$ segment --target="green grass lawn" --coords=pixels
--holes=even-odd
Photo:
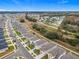
[[[15,31],[18,36],[22,34],[18,31]]]
[[[27,46],[31,49],[32,49],[36,46],[34,44],[30,44]]]
[[[5,38],[6,41],[9,40],[11,39]]]
[[[13,51],[14,50],[14,46],[10,46],[8,47],[9,51]]]
[[[22,42],[22,40],[20,38],[19,40]]]
[[[48,59],[48,55],[47,54],[40,59]]]
[[[74,33],[74,34],[79,36],[79,32],[78,32]]]
[[[18,31],[17,31],[16,27],[13,27],[14,30],[18,36],[22,34]]]
[[[27,42],[29,41],[25,38],[21,38],[21,39],[23,42]]]
[[[26,46],[27,50],[31,50],[27,47]]]
[[[26,59],[24,57],[18,56],[20,57],[16,57],[13,59]]]
[[[16,59],[18,58],[13,58]]]
[[[11,41],[6,42],[9,44],[12,44]]]
[[[4,35],[5,38],[8,38],[8,35]]]
[[[35,49],[34,52],[36,55],[40,54],[40,49]]]
[[[8,34],[6,32],[2,33],[4,34],[4,36]]]

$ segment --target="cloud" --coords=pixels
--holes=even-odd
[[[62,0],[57,3],[61,4],[65,4],[69,2],[68,0]]]
[[[10,11],[12,10],[4,9],[0,9],[0,11]]]
[[[4,11],[4,9],[0,9],[0,11]]]

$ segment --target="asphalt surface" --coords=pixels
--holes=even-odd
[[[7,24],[9,24],[8,27],[9,25],[9,30],[11,34],[11,36],[13,39],[11,40],[16,41],[15,43],[17,47],[18,45],[18,49],[13,53],[5,58],[3,59],[12,59],[16,57],[20,56],[24,57],[28,59],[34,59],[29,53],[23,46],[20,41],[16,38],[14,34],[11,30],[10,25],[10,23]]]
[[[48,53],[50,53],[55,56],[55,59],[59,59],[59,57],[62,55],[63,57],[61,58],[60,59],[76,59],[79,58],[79,57],[76,56],[71,53],[72,54],[68,53],[63,55],[63,53],[65,53],[66,51],[66,50],[58,46],[56,48],[54,48],[56,46],[56,44],[50,43],[45,40],[39,39],[38,37],[36,37],[33,34],[31,34],[28,32],[29,30],[25,28],[23,26],[21,26],[22,24],[19,23],[18,21],[17,22],[15,18],[10,19],[12,20],[11,22],[7,15],[7,20],[9,20],[9,23],[8,23],[9,25],[8,26],[12,25],[11,26],[16,26],[17,29],[18,29],[18,31],[20,31],[22,34],[20,37],[22,37],[22,35],[27,38],[35,44],[35,46],[38,46],[41,50],[42,53],[45,53],[45,52],[50,51]],[[30,54],[24,47],[21,43],[15,36],[13,33],[10,26],[9,29],[11,34],[11,36],[13,38],[14,41],[17,41],[15,43],[18,46],[18,49],[14,53],[6,57],[6,58],[3,59],[11,59],[18,56],[24,56],[25,58],[27,58],[27,59],[34,59]],[[67,56],[69,56],[67,57]],[[13,22],[12,21],[13,21]],[[54,48],[54,49],[53,49]],[[39,56],[39,55],[38,55]],[[42,56],[42,55],[41,56]],[[74,56],[74,57],[73,57]]]

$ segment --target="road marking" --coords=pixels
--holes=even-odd
[[[41,59],[45,54],[49,54],[47,53],[49,52],[56,48],[57,46],[57,45],[53,47],[39,55],[34,58],[37,59]]]
[[[45,42],[44,44],[39,45],[40,48],[48,43],[49,42]]]
[[[33,42],[36,43],[38,41],[40,41],[40,39],[36,40]]]
[[[58,59],[62,59],[60,58],[66,54],[66,50],[64,53],[60,55]]]

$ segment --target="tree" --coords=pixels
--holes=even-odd
[[[73,39],[68,39],[68,43],[72,46],[77,46],[75,45],[79,44],[79,40],[77,39],[75,39],[71,40]]]
[[[44,34],[48,31],[44,28],[40,28],[40,32]]]
[[[24,19],[20,19],[20,23],[21,21],[22,23],[26,21]]]
[[[33,29],[37,28],[37,24],[33,24],[32,27]]]
[[[57,33],[53,32],[48,32],[46,35],[47,38],[52,39],[59,39],[59,35]]]
[[[79,39],[79,36],[77,35],[74,36]]]
[[[25,17],[28,21],[37,22],[37,19],[36,19],[32,17],[27,16]]]

